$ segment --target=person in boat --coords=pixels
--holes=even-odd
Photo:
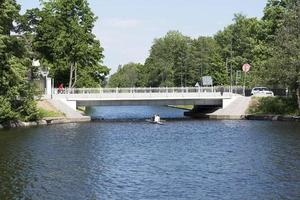
[[[155,116],[154,114],[151,118],[151,121],[154,122],[156,114]]]
[[[158,114],[154,116],[154,122],[159,123],[160,121],[160,116]]]

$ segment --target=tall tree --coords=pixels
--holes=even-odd
[[[277,85],[284,87],[289,87],[292,91],[294,95],[298,97],[298,101],[299,109],[300,111],[300,44],[300,4],[292,7],[291,8],[284,18],[284,24],[282,28],[278,32],[273,49],[272,56],[268,61],[266,65],[269,72],[266,77],[266,80],[272,84]]]
[[[194,86],[196,82],[200,80],[202,76],[212,76],[215,85],[227,84],[227,71],[225,62],[223,62],[220,51],[221,51],[220,47],[215,40],[211,37],[200,37],[197,39],[193,40],[191,45],[189,61],[188,82],[188,86]]]
[[[146,60],[145,65],[141,73],[144,80],[145,86],[150,86],[154,87],[161,86],[182,86],[186,85],[187,79],[187,75],[188,67],[187,63],[188,57],[188,51],[190,44],[191,39],[183,35],[177,31],[169,31],[165,37],[161,38],[155,40],[153,45],[150,51],[150,56]]]
[[[228,66],[233,69],[233,73],[241,70],[243,64],[248,63],[252,65],[251,71],[249,74],[251,79],[256,78],[255,73],[260,70],[261,65],[258,58],[264,50],[263,46],[261,46],[261,42],[260,35],[262,28],[262,26],[259,20],[255,18],[248,18],[240,14],[236,14],[234,19],[234,23],[225,28],[223,31],[218,32],[215,36],[215,38],[222,50],[222,54],[223,62],[226,62]],[[257,83],[253,83],[254,85]],[[230,72],[230,70],[227,71]]]
[[[193,86],[200,81],[201,77],[205,75],[212,76],[215,84],[227,84],[227,71],[225,63],[222,58],[220,46],[218,44],[212,37],[200,37],[197,39],[192,39],[189,37],[183,35],[177,31],[169,31],[166,36],[155,40],[150,52],[150,56],[146,59],[145,66],[139,71],[141,72],[139,83],[141,83],[145,86],[150,86],[155,87],[160,86],[167,87]]]
[[[0,123],[20,119],[28,121],[37,119],[38,117],[36,106],[34,100],[34,91],[32,86],[29,82],[27,77],[28,71],[31,61],[28,57],[28,52],[26,48],[25,41],[22,35],[17,35],[19,16],[20,7],[15,0],[2,0],[0,3],[0,75]]]
[[[36,51],[40,53],[43,63],[48,63],[51,68],[51,72],[57,80],[56,81],[62,82],[71,87],[99,84],[99,74],[102,74],[102,78],[107,75],[109,71],[108,68],[102,65],[103,54],[103,49],[100,45],[100,43],[92,32],[96,18],[90,8],[87,0],[51,0],[42,2],[43,7],[41,11],[35,10],[35,12],[29,11],[28,15],[32,19],[27,21],[30,23],[36,23],[34,33],[34,47]]]

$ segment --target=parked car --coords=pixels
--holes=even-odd
[[[274,94],[271,90],[266,87],[254,87],[251,92],[251,95],[256,96],[274,96]]]

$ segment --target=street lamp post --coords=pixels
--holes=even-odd
[[[45,93],[47,96],[51,96],[52,99],[52,79],[48,77],[49,73],[49,71],[48,67],[42,68],[41,67],[40,61],[35,59],[33,59],[32,64],[33,67],[35,67],[39,68],[39,72],[40,76],[44,79],[45,87]]]

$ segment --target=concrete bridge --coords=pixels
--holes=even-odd
[[[70,89],[65,89],[60,91],[56,88],[52,89],[51,99],[64,103],[75,111],[77,106],[134,106],[157,105],[187,105],[210,106],[220,107],[224,108],[230,104],[237,96],[236,92],[239,88],[219,87],[183,87],[179,88],[92,88]]]

